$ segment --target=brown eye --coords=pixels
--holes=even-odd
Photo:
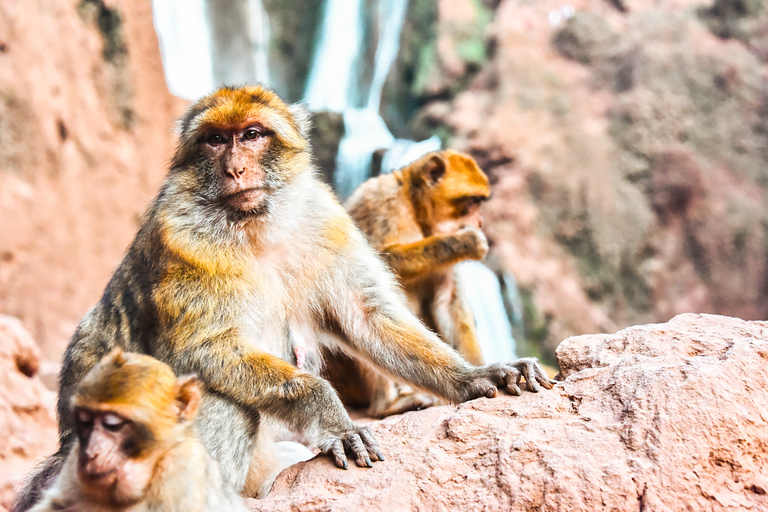
[[[246,140],[250,140],[258,138],[260,135],[259,131],[253,128],[250,128],[245,131],[243,138]]]
[[[213,133],[215,134],[211,134],[207,137],[206,142],[211,145],[215,145],[222,144],[224,141],[223,137],[219,134],[217,133]]]

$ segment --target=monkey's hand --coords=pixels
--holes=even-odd
[[[535,358],[523,358],[507,363],[495,363],[473,368],[469,372],[464,392],[464,401],[484,396],[490,398],[496,397],[499,389],[505,389],[513,395],[521,395],[520,385],[523,378],[525,379],[525,385],[529,391],[538,392],[541,386],[551,390],[556,381],[549,379]]]
[[[476,228],[468,227],[460,230],[450,237],[455,240],[454,249],[457,255],[460,255],[468,259],[481,260],[484,258],[489,250],[488,240],[482,231]]]
[[[351,454],[354,458],[357,465],[361,467],[372,467],[374,461],[383,461],[384,457],[379,448],[378,444],[370,431],[369,427],[362,427],[351,423],[350,428],[336,435],[332,435],[322,443],[320,447],[323,452],[331,454],[335,460],[337,466],[344,469],[348,469],[347,452]]]

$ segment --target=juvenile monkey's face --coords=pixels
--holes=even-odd
[[[74,410],[75,426],[79,441],[77,472],[83,488],[92,498],[117,505],[128,505],[141,499],[149,482],[151,474],[151,465],[140,459],[141,443],[137,440],[143,436],[135,424],[118,414],[111,412],[97,411],[79,407]]]

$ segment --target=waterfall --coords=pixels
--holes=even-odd
[[[153,0],[152,4],[154,23],[159,45],[168,88],[172,94],[185,99],[195,99],[211,91],[214,85],[211,57],[210,36],[205,11],[204,0]]]
[[[186,99],[193,100],[211,92],[215,87],[251,82],[269,83],[268,51],[270,38],[269,19],[261,0],[152,0],[155,30],[157,35],[168,87],[172,94]]]
[[[361,0],[327,0],[325,6],[320,40],[314,55],[304,98],[312,111],[327,110],[342,112],[350,106],[350,97],[355,93],[352,89],[357,85],[354,79],[354,67],[360,51],[362,38],[361,31],[362,19]]]
[[[506,312],[498,278],[494,272],[480,262],[474,261],[466,261],[458,264],[454,267],[457,280],[468,300],[475,319],[478,338],[484,359],[488,363],[495,362],[508,361],[516,357],[515,341],[512,335],[512,328]]]
[[[376,5],[379,38],[377,44],[369,90],[364,90],[364,78],[359,71],[364,68],[362,61],[364,22],[361,0],[328,0],[324,12],[321,37],[313,61],[304,99],[312,110],[332,110],[343,114],[346,133],[339,146],[334,175],[334,186],[340,197],[347,198],[370,174],[371,157],[374,151],[383,148],[397,148],[395,153],[387,152],[382,163],[382,172],[388,172],[408,163],[427,152],[440,149],[440,141],[436,136],[419,143],[394,138],[379,114],[381,95],[387,75],[398,52],[401,30],[409,0],[378,1]]]

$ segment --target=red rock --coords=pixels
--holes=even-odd
[[[40,361],[40,351],[29,333],[18,319],[0,314],[0,433],[0,511],[4,505],[9,509],[13,496],[13,488],[36,463],[55,451],[57,444],[57,425],[55,413],[55,394],[44,386],[36,374]]]
[[[284,470],[266,500],[248,502],[254,511],[349,511],[436,510],[487,511],[558,510],[581,511],[606,510],[767,510],[768,438],[768,322],[750,322],[722,316],[685,314],[665,324],[632,327],[611,335],[587,335],[566,339],[558,350],[562,373],[568,377],[553,390],[489,399],[409,413],[370,423],[388,459],[368,469],[339,470],[324,456]]]

